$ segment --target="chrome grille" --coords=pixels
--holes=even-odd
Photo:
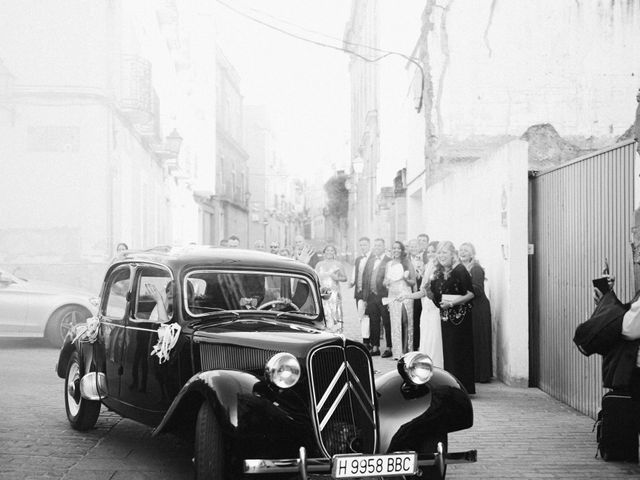
[[[314,404],[313,413],[323,448],[327,455],[356,452],[361,453],[374,453],[376,446],[376,420],[374,398],[373,379],[368,356],[364,351],[357,347],[326,346],[313,352],[309,359],[312,399]]]
[[[271,357],[280,352],[275,350],[266,350],[250,348],[240,346],[217,344],[200,344],[200,357],[202,370],[221,369],[254,370],[261,370],[265,368],[266,363]]]

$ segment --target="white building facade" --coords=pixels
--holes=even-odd
[[[197,31],[213,33],[211,18],[205,10],[198,10],[195,3],[183,8],[175,2],[88,2],[69,0],[53,3],[28,1],[9,3],[2,8],[5,26],[0,33],[0,59],[3,65],[0,98],[0,147],[2,207],[0,215],[0,264],[31,278],[50,279],[97,289],[106,264],[113,257],[116,244],[123,241],[132,249],[145,249],[161,244],[203,242],[202,207],[215,192],[215,98],[211,86],[215,80],[215,50],[207,54],[194,48],[205,44],[202,38],[187,40],[185,32],[195,35],[194,25],[209,27]],[[183,138],[179,151],[166,137]]]

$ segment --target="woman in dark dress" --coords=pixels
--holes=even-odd
[[[465,266],[471,275],[473,287],[474,297],[472,301],[472,318],[475,360],[475,381],[482,383],[489,382],[492,376],[492,328],[490,303],[484,291],[485,274],[484,270],[477,260],[475,247],[470,243],[466,242],[459,246],[459,255],[461,263]]]
[[[451,241],[444,241],[439,244],[436,256],[436,266],[430,285],[434,301],[440,308],[442,323],[442,334],[444,365],[444,369],[453,374],[463,385],[469,394],[475,394],[475,386],[474,379],[475,375],[474,358],[473,331],[471,317],[471,301],[474,297],[471,276],[465,267],[459,262],[457,252]]]

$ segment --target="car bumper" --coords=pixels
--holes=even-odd
[[[317,474],[328,473],[332,471],[332,458],[306,458],[306,450],[301,446],[299,458],[285,459],[248,459],[244,460],[244,473],[248,475],[255,474],[264,474],[273,473],[275,474],[286,473],[292,474],[298,472],[302,480],[306,480],[308,472]],[[459,452],[451,452],[443,453],[443,447],[439,442],[437,451],[433,453],[418,454],[418,467],[430,467],[437,466],[442,473],[446,464],[472,463],[477,461],[477,450],[471,450]]]

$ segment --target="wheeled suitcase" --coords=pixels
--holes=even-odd
[[[611,391],[606,393],[602,399],[602,408],[598,414],[595,426],[596,430],[596,438],[598,445],[598,451],[604,461],[621,461],[638,462],[638,430],[636,418],[640,412],[634,412],[634,405],[629,394]]]

